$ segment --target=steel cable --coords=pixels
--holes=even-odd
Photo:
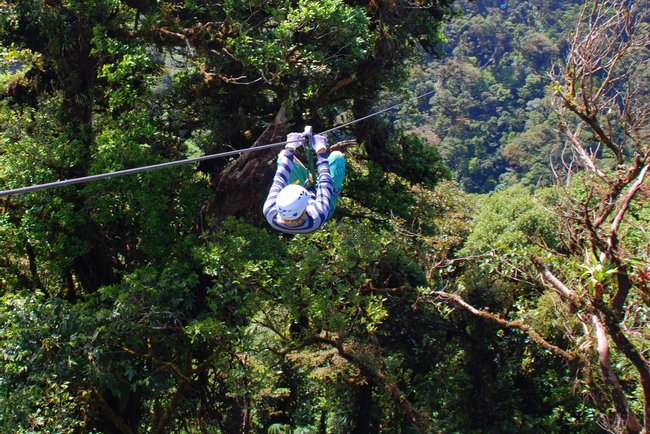
[[[128,175],[180,165],[225,157],[249,152],[277,147],[291,143],[290,141],[279,142],[230,151],[213,154],[197,157],[138,167],[116,171],[57,181],[18,188],[8,190],[0,191],[0,197],[22,194],[31,192],[83,183],[115,177]],[[323,135],[336,131],[351,125],[395,109],[405,104],[406,100],[360,118],[355,119],[319,133]],[[416,100],[432,94],[435,91],[431,91],[414,97]]]

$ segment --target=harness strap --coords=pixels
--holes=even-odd
[[[308,140],[309,146],[305,146],[307,158],[309,162],[309,169],[308,169],[312,176],[312,181],[313,185],[317,185],[318,181],[318,174],[316,169],[315,162],[316,156],[313,150],[314,137],[312,131],[312,127],[308,125],[305,126],[304,135]]]

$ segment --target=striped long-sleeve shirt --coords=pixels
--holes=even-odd
[[[276,206],[276,199],[279,193],[287,184],[294,162],[294,152],[286,148],[280,154],[278,167],[275,174],[274,179],[263,209],[264,215],[269,224],[276,230],[290,234],[309,233],[313,232],[320,228],[326,220],[329,214],[333,188],[327,154],[317,154],[318,186],[316,192],[310,192],[310,198],[306,209],[307,217],[304,222],[296,226],[289,226],[278,222],[278,214]]]

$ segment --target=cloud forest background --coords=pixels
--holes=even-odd
[[[273,175],[278,148],[33,193],[0,197],[0,433],[362,433],[641,432],[650,426],[650,326],[650,243],[648,18],[646,1],[547,1],[259,0],[205,2],[190,0],[21,0],[0,3],[0,186],[2,190],[283,141],[286,133],[311,125],[319,132],[400,102],[399,109],[337,131],[329,141],[357,140],[346,152],[347,176],[335,217],[312,236],[287,236],[271,231],[260,211]]]

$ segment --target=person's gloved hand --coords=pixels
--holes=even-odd
[[[327,139],[325,136],[321,135],[315,135],[314,134],[313,139],[311,144],[314,151],[318,154],[319,152],[327,149]]]
[[[286,143],[285,148],[291,150],[295,152],[303,143],[305,139],[304,135],[301,133],[297,133],[293,132],[288,134],[286,140],[289,143]]]

